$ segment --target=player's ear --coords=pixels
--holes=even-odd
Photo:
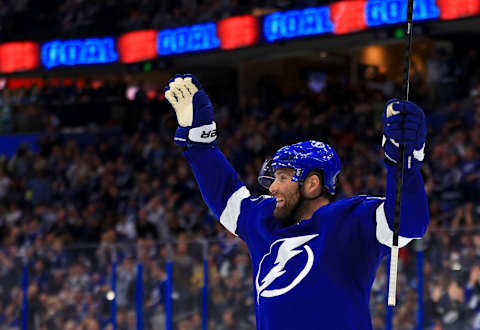
[[[318,173],[314,172],[305,179],[304,186],[305,192],[308,198],[309,197],[318,196],[322,191],[322,180],[323,182],[321,175]]]

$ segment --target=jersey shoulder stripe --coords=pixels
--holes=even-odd
[[[230,196],[224,209],[221,214],[220,219],[220,223],[233,234],[237,235],[236,233],[237,225],[241,210],[241,205],[243,200],[251,196],[249,191],[246,186],[242,186]]]
[[[393,231],[389,227],[385,213],[384,208],[384,203],[381,203],[376,210],[376,237],[378,242],[389,247],[393,247]],[[419,239],[422,237],[410,237],[412,238],[400,236],[399,237],[398,245],[400,248],[405,246],[414,239]]]

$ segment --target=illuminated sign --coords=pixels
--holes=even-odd
[[[217,23],[217,33],[220,40],[220,47],[225,50],[229,50],[244,47],[251,46],[257,43],[259,34],[258,19],[252,15],[244,15],[242,16],[231,17],[222,20]]]
[[[264,21],[263,30],[265,38],[268,42],[272,42],[276,40],[287,38],[291,38],[328,33],[333,31],[333,26],[330,20],[330,12],[329,7],[325,6],[323,7],[313,8],[309,8],[302,10],[295,10],[284,12],[276,12],[265,17]]]
[[[150,60],[162,56],[217,49],[228,50],[252,46],[262,43],[329,34],[338,35],[364,31],[370,28],[405,22],[408,0],[344,0],[332,2],[327,6],[316,7],[272,13],[265,16],[246,15],[230,17],[216,22],[186,26],[158,31],[153,29],[125,33],[117,38],[93,38],[74,40],[53,40],[40,45],[33,41],[0,43],[0,73],[9,73],[47,68],[92,64],[102,64],[115,62],[130,63]],[[415,21],[432,20],[449,20],[480,15],[480,0],[415,0],[413,17]],[[146,72],[152,71],[152,63],[147,61],[142,68]],[[398,27],[396,37],[404,37],[403,28]],[[385,32],[385,38],[391,38],[392,34],[379,29],[374,34]],[[258,33],[264,33],[260,41]]]
[[[378,26],[388,24],[394,24],[406,21],[408,0],[370,0],[366,6],[365,14],[367,25],[371,27],[374,26]],[[434,19],[440,17],[440,11],[437,7],[434,0],[415,0],[414,5],[413,20],[421,20]]]
[[[157,46],[156,48],[157,31],[152,29],[153,30],[148,30],[138,31],[127,33],[122,35],[118,38],[117,45],[121,63],[132,63],[145,60],[152,59],[157,57]]]
[[[215,23],[208,23],[206,24],[202,24],[186,27],[182,27],[174,29],[168,29],[162,30],[158,33],[157,42],[157,49],[159,55],[179,54],[184,53],[219,48],[220,42],[216,34],[216,27]]]
[[[49,69],[54,67],[61,66],[86,65],[91,64],[100,64],[109,63],[117,61],[118,56],[115,50],[114,38],[88,38],[90,39],[76,40],[68,40],[64,41],[56,40],[43,44],[41,50],[41,60],[43,65]]]
[[[330,14],[331,20],[334,25],[334,34],[345,34],[365,30],[367,27],[365,20],[364,13],[367,0],[352,0],[350,1],[343,1],[334,3],[330,5]]]
[[[0,45],[0,72],[5,73],[9,73],[32,70],[38,68],[40,62],[39,53],[39,47],[37,43],[28,41],[24,41],[22,42],[11,42]]]
[[[459,18],[464,17],[472,16],[480,14],[480,0],[458,0],[454,1],[442,0],[437,0],[437,4],[440,9],[440,18],[443,20],[450,20]]]

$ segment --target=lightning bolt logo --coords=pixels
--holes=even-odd
[[[313,235],[309,235],[276,240],[270,247],[270,251],[262,259],[260,263],[256,278],[257,302],[259,304],[259,297],[272,297],[284,294],[289,291],[299,283],[309,272],[313,264],[314,258],[313,252],[308,245],[304,245],[302,249],[295,249],[319,235],[315,234]],[[272,284],[275,280],[283,275],[286,271],[284,268],[288,261],[302,252],[304,248],[308,256],[306,264],[302,270],[290,284],[280,289],[266,290],[267,287]],[[259,283],[259,278],[263,261],[270,255],[275,244],[280,242],[282,242],[278,250],[274,265],[268,273],[261,281],[261,286]]]

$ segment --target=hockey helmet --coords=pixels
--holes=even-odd
[[[333,195],[335,191],[336,183],[336,178],[339,173],[341,168],[340,159],[334,150],[327,144],[322,142],[310,140],[301,142],[283,147],[276,152],[273,159],[265,161],[259,174],[258,181],[262,186],[268,189],[275,179],[274,172],[279,168],[294,168],[294,174],[291,181],[295,182],[303,183],[308,174],[312,170],[321,170],[324,175],[324,185],[329,193]]]

